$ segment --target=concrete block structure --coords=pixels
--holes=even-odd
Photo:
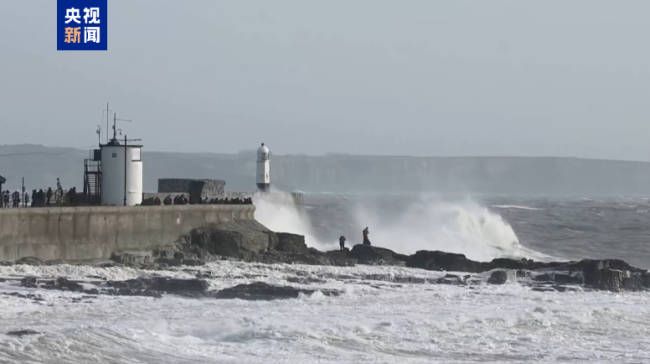
[[[190,179],[167,178],[158,180],[158,194],[177,194],[182,193],[186,195],[190,201],[196,202],[206,197],[210,199],[217,198],[223,198],[224,196],[226,182],[223,180],[201,179]]]

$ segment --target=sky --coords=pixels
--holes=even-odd
[[[146,150],[196,152],[236,152],[266,143],[274,154],[310,154],[341,153],[378,155],[457,156],[563,156],[650,161],[648,110],[650,106],[650,49],[648,45],[650,1],[550,0],[540,1],[328,0],[228,0],[110,0],[108,6],[108,51],[74,52],[56,51],[56,0],[4,0],[0,4],[0,144],[28,143],[68,147],[87,147],[97,143],[97,124],[106,130],[106,102],[118,118],[133,120],[117,124],[131,138],[141,138]]]

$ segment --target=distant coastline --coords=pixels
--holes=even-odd
[[[339,154],[320,156],[296,155],[274,155],[271,171],[275,187],[280,189],[338,193],[371,192],[377,193],[414,192],[497,194],[594,195],[650,195],[650,163],[646,162],[575,158],[571,157],[420,157],[398,156],[363,156]],[[0,174],[7,179],[6,189],[20,188],[23,176],[28,190],[53,186],[57,176],[67,186],[81,186],[83,159],[88,157],[88,150],[22,144],[0,146]],[[255,172],[255,160],[247,154],[148,152],[143,150],[143,158],[148,161],[144,173],[144,189],[155,191],[158,178],[182,177],[189,178],[217,178],[227,180],[226,189],[232,191],[255,190],[251,182]]]

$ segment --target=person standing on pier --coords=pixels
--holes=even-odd
[[[13,208],[16,208],[20,207],[21,198],[21,194],[17,189],[12,195]]]
[[[46,199],[45,204],[46,206],[50,206],[51,200],[53,193],[53,192],[51,188],[52,187],[48,187],[48,189],[46,193]]]

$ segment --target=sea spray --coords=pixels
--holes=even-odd
[[[551,257],[522,247],[512,227],[499,215],[469,199],[454,202],[442,201],[426,196],[412,202],[406,209],[392,213],[375,205],[357,202],[354,208],[354,220],[357,226],[370,228],[370,239],[374,245],[385,247],[404,254],[412,254],[419,250],[436,250],[464,254],[470,259],[486,261],[501,257],[547,259]]]
[[[403,254],[412,254],[419,250],[438,250],[462,254],[473,260],[488,261],[498,257],[529,258],[537,260],[547,260],[553,257],[526,248],[521,245],[517,236],[511,225],[498,214],[468,198],[450,201],[442,200],[438,196],[424,195],[415,198],[411,195],[399,200],[401,206],[385,205],[381,199],[369,199],[359,196],[338,197],[341,210],[329,212],[348,217],[327,229],[328,240],[316,234],[307,211],[294,206],[288,193],[274,192],[266,197],[257,194],[254,202],[256,206],[256,219],[273,231],[294,233],[304,235],[307,245],[322,250],[336,249],[338,236],[345,233],[349,247],[361,242],[361,232],[366,225],[370,230],[370,239],[373,245],[387,248]]]
[[[303,235],[305,236],[305,241],[308,246],[323,250],[327,250],[332,249],[332,246],[319,241],[313,231],[312,225],[308,215],[300,208],[294,205],[293,200],[290,194],[275,191],[268,194],[256,194],[253,201],[256,207],[255,215],[255,219],[271,230],[277,232],[286,232]]]

